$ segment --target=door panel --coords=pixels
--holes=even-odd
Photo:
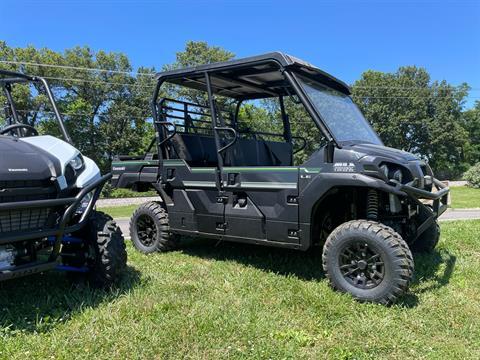
[[[228,201],[225,206],[225,218],[226,226],[225,235],[235,237],[246,237],[255,239],[291,243],[298,243],[298,206],[296,202],[298,194],[298,167],[275,167],[224,167],[222,174],[222,180],[225,192],[228,196]]]
[[[162,178],[164,183],[173,188],[173,204],[169,206],[168,212],[172,230],[176,230],[223,235],[224,231],[223,227],[224,219],[224,203],[219,201],[219,194],[216,184],[216,169],[209,167],[190,168],[184,160],[165,160],[162,170]]]
[[[186,192],[195,209],[195,216],[197,223],[197,228],[199,232],[208,233],[223,234],[224,232],[223,226],[224,220],[223,221],[224,204],[217,201],[218,197],[218,190],[203,189],[187,189]]]

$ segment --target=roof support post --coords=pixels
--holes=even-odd
[[[155,131],[155,140],[157,144],[158,161],[157,174],[157,181],[161,180],[162,171],[163,167],[163,161],[167,154],[166,149],[164,152],[164,147],[162,146],[162,142],[165,138],[164,130],[162,126],[157,123],[161,121],[158,113],[157,102],[160,88],[163,82],[163,81],[160,77],[157,82],[151,102],[151,108],[153,120],[153,123]]]
[[[330,132],[326,127],[322,121],[320,117],[301,87],[298,83],[295,75],[291,73],[286,69],[283,73],[286,78],[292,86],[300,100],[309,114],[312,118],[315,123],[322,132],[329,142],[332,142],[336,144],[338,148],[341,148],[340,144],[337,143]]]
[[[217,113],[211,84],[210,75],[205,71],[205,79],[206,83],[210,109],[211,113],[212,125],[212,129],[214,136],[217,153],[218,166],[216,170],[217,176],[216,181],[216,185],[219,191],[221,191],[221,171],[223,168],[223,159],[222,155],[219,150],[221,149],[221,145],[219,135],[217,131]]]
[[[4,84],[4,93],[6,97],[11,113],[12,116],[15,123],[20,123],[19,117],[15,107],[13,98],[11,94],[11,85],[7,83],[8,84]],[[17,133],[20,137],[20,129],[17,129]],[[11,124],[11,118],[9,124],[10,126]]]
[[[46,80],[45,79],[40,77],[41,78],[36,78],[36,80],[38,79],[43,85],[50,102],[53,110],[57,119],[62,134],[66,142],[70,143],[68,144],[73,144],[71,137],[70,137],[63,121],[63,119],[56,105],[56,103],[51,90]]]
[[[292,142],[292,136],[289,118],[287,113],[286,113],[284,104],[284,100],[283,96],[279,96],[279,101],[281,113],[284,129],[283,135],[285,140],[286,141],[290,143]]]

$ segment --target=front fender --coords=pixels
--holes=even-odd
[[[401,197],[409,196],[405,192],[401,190],[400,186],[393,186],[386,183],[382,180],[358,173],[320,173],[307,181],[300,179],[299,186],[299,196],[298,201],[299,205],[299,223],[302,234],[302,247],[306,249],[311,246],[312,226],[312,215],[318,202],[332,189],[344,187],[369,188],[397,195]]]
[[[390,185],[379,179],[376,179],[366,175],[358,173],[320,173],[309,182],[306,184],[300,184],[299,194],[300,214],[300,222],[310,222],[310,215],[314,206],[327,192],[333,188],[344,187],[358,187],[375,189],[400,196],[408,196],[400,187]]]
[[[299,196],[298,201],[300,205],[299,217],[300,223],[306,224],[310,224],[312,220],[311,217],[314,207],[321,198],[325,196],[331,189],[341,187],[358,187],[375,189],[400,196],[408,196],[399,186],[393,186],[386,183],[382,180],[373,178],[369,176],[357,173],[320,173],[306,184],[300,183]]]

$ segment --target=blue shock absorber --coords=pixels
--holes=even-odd
[[[62,239],[62,244],[79,244],[83,242],[83,240],[79,238],[64,235]],[[53,245],[55,242],[56,238],[55,236],[51,236],[49,237],[48,238],[48,242]]]
[[[77,267],[65,265],[57,265],[55,269],[59,271],[74,272],[83,273],[87,273],[89,270],[89,268],[84,266],[82,267]]]
[[[58,265],[57,265],[55,269],[59,271],[73,272],[82,273],[87,273],[89,270],[89,268],[85,266],[79,267],[72,266],[60,264]],[[62,244],[79,244],[83,243],[83,240],[79,238],[64,235],[62,239]],[[51,236],[46,240],[50,243],[49,244],[53,245],[55,242],[56,238],[55,236]]]

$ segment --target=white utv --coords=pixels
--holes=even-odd
[[[57,107],[51,90],[45,79],[8,71],[0,70],[0,85],[5,99],[3,125],[0,129],[0,281],[54,269],[85,275],[92,285],[100,287],[110,286],[115,282],[126,266],[127,256],[122,232],[110,216],[95,210],[95,204],[105,183],[111,178],[111,174],[101,175],[100,170],[94,161],[84,156],[74,147]],[[63,140],[49,135],[40,135],[36,128],[22,121],[21,112],[15,105],[12,89],[18,84],[34,84],[35,91],[44,92],[49,101],[49,107],[58,123]]]

